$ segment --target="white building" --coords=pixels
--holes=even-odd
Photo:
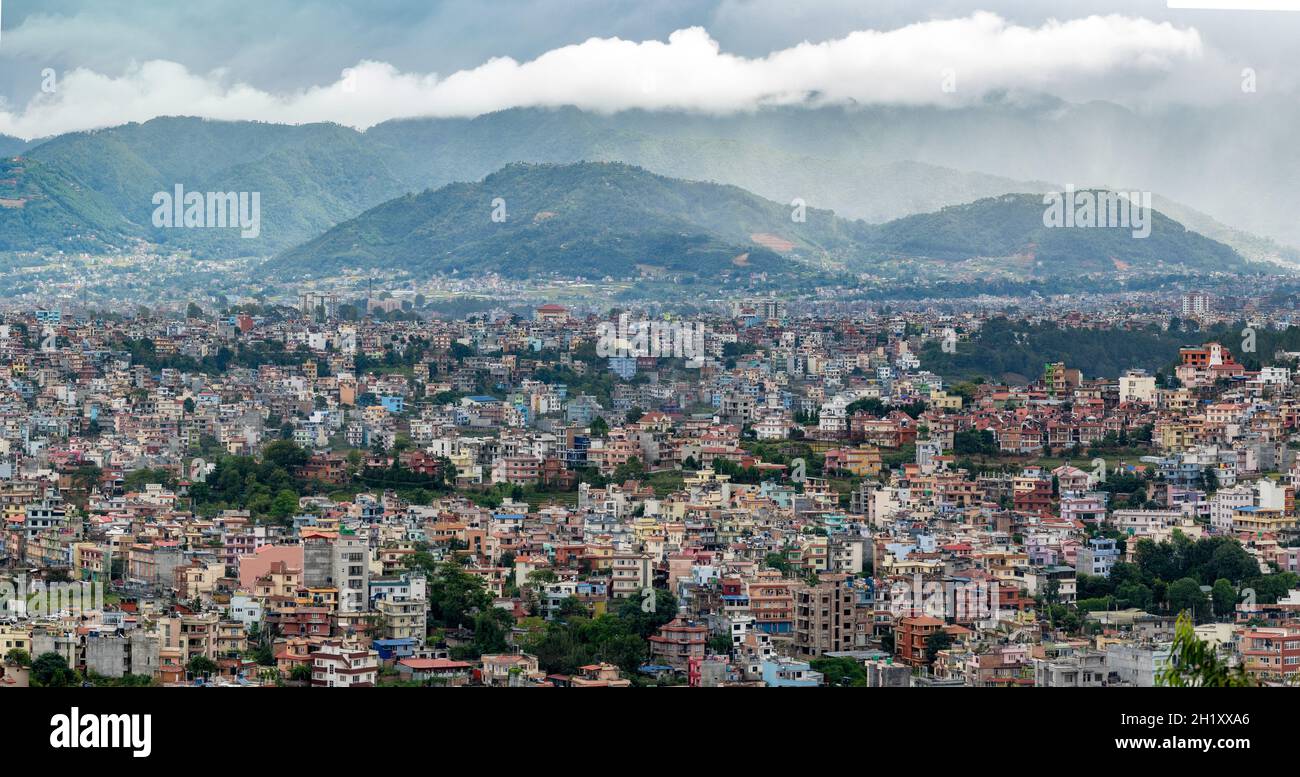
[[[1131,403],[1154,404],[1156,397],[1156,388],[1154,376],[1147,375],[1144,371],[1133,370],[1126,373],[1119,379],[1119,398],[1121,403]]]

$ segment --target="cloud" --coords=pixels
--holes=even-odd
[[[19,110],[0,111],[0,133],[30,138],[172,115],[294,123],[331,121],[363,129],[389,119],[414,116],[469,117],[507,108],[570,105],[601,112],[641,109],[734,113],[775,105],[884,104],[957,106],[977,102],[992,93],[1027,91],[1077,97],[1113,95],[1117,84],[1166,78],[1182,65],[1204,58],[1202,39],[1196,30],[1117,14],[1047,22],[1035,27],[1017,26],[994,14],[981,12],[963,18],[920,22],[886,31],[865,30],[820,43],[804,42],[757,58],[727,53],[701,26],[677,30],[666,41],[599,38],[553,49],[523,63],[504,56],[445,76],[403,72],[388,63],[364,60],[329,84],[285,92],[270,92],[230,78],[225,70],[199,74],[166,59],[136,63],[113,77],[84,67],[63,74],[54,92],[38,94]]]

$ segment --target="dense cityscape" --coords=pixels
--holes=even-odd
[[[709,315],[648,317],[632,309],[583,314],[551,302],[522,315],[497,309],[459,319],[411,315],[411,296],[377,291],[363,299],[304,292],[294,306],[252,303],[209,313],[196,304],[172,315],[47,309],[6,314],[0,327],[0,505],[4,506],[5,622],[0,628],[7,684],[724,686],[1148,686],[1178,683],[1187,641],[1206,643],[1235,683],[1288,684],[1300,666],[1300,546],[1295,497],[1300,336],[1281,307],[1238,316],[1199,290],[1095,312],[1058,308],[1057,314],[879,309],[858,315],[793,316],[779,296],[735,300]],[[962,356],[988,366],[1000,332],[1030,352],[1054,328],[1074,344],[1030,375],[971,374]],[[1122,354],[1128,339],[1154,338],[1156,364],[1091,376],[1090,335]]]
[[[58,770],[149,766],[373,771],[453,747],[458,755],[565,755],[558,727],[583,724],[582,751],[604,764],[639,764],[630,742],[643,724],[672,737],[673,758],[716,764],[720,715],[778,709],[715,704],[683,711],[674,688],[826,689],[796,715],[828,753],[869,729],[886,758],[997,753],[1035,771],[1218,758],[1233,769],[1289,754],[1294,722],[1268,689],[1300,686],[1300,232],[1294,206],[1300,171],[1300,0],[382,0],[222,0],[218,3],[7,0],[0,11],[0,688],[35,688],[0,710],[11,751]],[[569,688],[632,688],[634,725],[570,693]],[[318,688],[467,689],[356,694],[324,694]],[[820,700],[865,688],[844,713]]]

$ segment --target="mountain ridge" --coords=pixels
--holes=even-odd
[[[261,268],[267,275],[293,277],[343,270],[408,271],[416,275],[495,271],[507,276],[633,277],[651,268],[671,274],[729,276],[724,259],[746,253],[750,271],[793,275],[810,272],[886,273],[902,259],[924,260],[937,272],[963,266],[976,273],[991,269],[1035,275],[1122,271],[1140,262],[1152,269],[1181,268],[1206,271],[1248,268],[1245,259],[1227,246],[1185,229],[1182,225],[1153,210],[1151,237],[1137,240],[1128,231],[1109,229],[1052,229],[1044,226],[1042,197],[1035,194],[1001,195],[877,225],[838,217],[833,211],[811,208],[801,211],[730,185],[670,178],[624,163],[584,162],[570,165],[514,163],[474,183],[460,183],[391,200],[273,258]],[[492,223],[491,212],[499,206],[506,220]]]

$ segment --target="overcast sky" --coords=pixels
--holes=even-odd
[[[0,132],[28,138],[173,114],[290,122],[330,120],[361,127],[404,115],[470,115],[520,105],[574,104],[599,111],[637,107],[729,112],[773,104],[882,103],[957,105],[995,94],[1047,93],[1072,100],[1111,99],[1139,108],[1177,103],[1230,104],[1240,97],[1243,68],[1254,68],[1259,94],[1300,97],[1300,12],[1167,11],[1165,0],[1086,1],[1020,0],[485,0],[226,0],[185,4],[174,0],[3,0],[3,34],[0,38]]]

